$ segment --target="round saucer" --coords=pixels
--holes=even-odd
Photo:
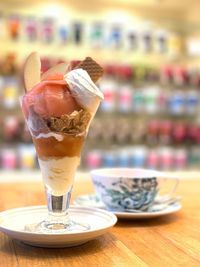
[[[96,194],[84,194],[86,195],[81,195],[76,198],[74,202],[74,204],[82,206],[95,207],[95,208],[106,209],[106,206],[104,204]]]
[[[118,212],[120,211],[113,212],[118,218],[131,219],[147,219],[154,218],[162,216],[172,214],[178,211],[182,208],[182,205],[179,203],[174,203],[176,204],[171,204],[166,207],[166,208],[161,211],[149,212],[136,212],[138,213],[130,212]]]
[[[68,247],[80,245],[88,241],[96,238],[102,235],[118,221],[115,215],[107,211],[95,208],[84,207],[76,206],[71,206],[69,210],[70,218],[76,221],[80,221],[86,223],[90,225],[90,229],[85,231],[73,232],[60,233],[56,234],[46,233],[39,233],[30,232],[25,230],[25,226],[28,224],[32,224],[41,222],[47,215],[47,210],[46,206],[33,206],[29,207],[25,207],[7,210],[0,213],[0,230],[9,236],[13,238],[21,241],[25,243],[33,246],[44,247]]]
[[[171,204],[167,205],[164,209],[160,211],[142,212],[137,212],[137,213],[126,211],[110,211],[114,214],[119,218],[130,219],[145,219],[158,217],[166,215],[172,214],[178,211],[182,208],[182,206],[180,202],[178,202]],[[87,195],[84,195],[80,196],[75,200],[74,204],[85,207],[101,207],[104,211],[106,208],[105,206],[98,197],[94,194]]]

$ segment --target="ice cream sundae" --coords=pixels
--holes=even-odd
[[[83,144],[91,121],[97,110],[101,100],[103,99],[103,95],[99,89],[95,84],[102,75],[104,70],[92,59],[88,57],[84,60],[73,66],[69,66],[65,63],[60,63],[41,75],[40,72],[40,59],[38,54],[34,52],[28,58],[25,63],[24,72],[25,93],[22,99],[22,109],[36,149],[44,183],[53,196],[61,196],[71,189],[75,173],[80,161],[80,156]]]

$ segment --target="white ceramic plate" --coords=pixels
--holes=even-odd
[[[179,203],[174,203],[176,204],[169,205],[164,209],[162,211],[152,212],[142,212],[138,213],[126,212],[113,212],[118,218],[131,219],[145,219],[158,217],[166,215],[172,214],[178,211],[182,208],[182,205]]]
[[[69,212],[71,219],[75,221],[81,221],[82,223],[86,223],[90,225],[90,229],[86,231],[82,231],[73,233],[61,233],[57,234],[43,233],[38,233],[28,232],[24,230],[25,225],[30,224],[41,222],[47,215],[47,210],[46,206],[31,206],[8,210],[0,213],[0,230],[9,236],[30,245],[42,247],[67,247],[76,246],[85,243],[90,240],[94,239],[102,235],[118,221],[115,215],[107,211],[94,208],[92,208],[73,206],[70,207]]]
[[[172,214],[178,211],[182,208],[182,205],[178,202],[176,203],[168,205],[165,209],[164,209],[160,211],[146,212],[136,212],[138,213],[128,212],[112,211],[118,218],[133,219],[145,219],[158,217],[166,215]],[[80,196],[75,200],[75,204],[86,207],[96,207],[101,208],[105,210],[105,205],[100,201],[96,195],[92,194],[90,195],[84,195]]]

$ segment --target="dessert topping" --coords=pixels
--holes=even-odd
[[[48,119],[47,124],[51,131],[60,132],[71,134],[79,134],[85,131],[86,130],[91,117],[90,113],[87,111],[82,109],[78,111],[74,111],[70,114],[65,114],[60,117],[61,118],[54,117],[50,117],[52,118]]]

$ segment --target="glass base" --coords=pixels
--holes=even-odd
[[[48,215],[46,219],[41,222],[33,224],[26,225],[25,227],[25,231],[39,233],[45,233],[56,234],[74,232],[72,233],[86,231],[90,229],[90,225],[86,223],[82,223],[75,220],[74,221],[68,213],[68,211],[71,194],[71,190],[64,195],[60,196],[55,196],[51,194],[47,188],[46,189],[47,201]]]
[[[65,223],[66,222],[59,222],[55,223],[49,222],[44,221],[38,225],[40,231],[44,232],[53,233],[61,233],[76,232],[80,232],[89,230],[90,228],[89,224],[82,224],[78,222],[71,220],[69,220],[69,221]]]
[[[71,220],[67,221],[69,222],[59,222],[53,223],[55,222],[42,221],[41,223],[35,224],[30,224],[25,226],[25,231],[31,232],[33,233],[60,234],[74,233],[78,232],[82,232],[86,231],[90,229],[90,225],[81,223]]]

